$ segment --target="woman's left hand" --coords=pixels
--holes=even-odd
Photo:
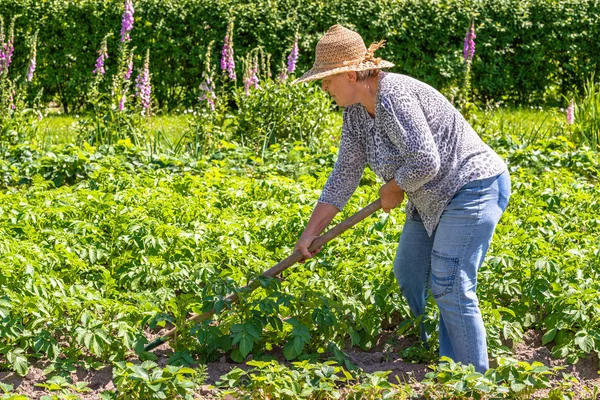
[[[404,198],[404,192],[397,184],[395,179],[391,179],[379,189],[379,194],[381,201],[382,208],[384,212],[389,213],[391,209],[398,207],[402,202]]]

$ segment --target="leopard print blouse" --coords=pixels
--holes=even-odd
[[[468,182],[498,175],[506,170],[506,164],[491,148],[484,143],[468,123],[443,95],[429,85],[407,76],[383,71],[379,75],[379,82],[375,108],[375,118],[371,117],[361,103],[354,104],[345,108],[343,116],[342,136],[337,160],[319,198],[320,202],[331,204],[341,211],[360,182],[366,164],[385,182],[395,178],[398,186],[404,190],[408,199],[406,208],[407,218],[412,218],[414,211],[418,212],[429,235],[432,235],[446,206],[457,191]]]

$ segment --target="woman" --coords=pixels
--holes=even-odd
[[[360,35],[336,24],[317,43],[315,64],[297,82],[321,79],[323,90],[329,93],[344,110],[341,142],[337,160],[307,225],[294,248],[301,250],[307,260],[313,256],[307,248],[345,205],[357,187],[366,164],[386,183],[378,190],[383,210],[387,212],[400,205],[407,194],[406,218],[394,263],[394,272],[402,293],[416,318],[424,313],[427,290],[431,290],[440,311],[440,355],[449,357],[464,364],[473,364],[478,372],[484,373],[489,367],[485,332],[476,294],[477,272],[485,257],[496,225],[507,206],[510,194],[510,180],[506,165],[500,157],[481,140],[468,123],[443,95],[428,85],[407,76],[380,71],[394,64],[374,57],[374,53],[384,42],[373,44],[367,49]],[[426,341],[427,337],[421,325],[421,340]]]

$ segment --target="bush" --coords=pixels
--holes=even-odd
[[[146,49],[151,51],[155,96],[160,108],[195,105],[199,95],[204,53],[208,44],[215,39],[215,50],[220,50],[229,18],[235,18],[234,38],[236,57],[247,54],[250,48],[260,45],[273,56],[273,65],[279,65],[291,47],[296,29],[300,34],[300,56],[298,68],[301,72],[312,66],[315,43],[329,26],[339,23],[358,30],[367,43],[385,38],[388,44],[378,55],[397,63],[393,71],[409,74],[442,89],[461,85],[463,37],[471,17],[475,18],[477,49],[472,69],[475,97],[485,101],[493,99],[522,103],[544,101],[558,104],[564,95],[574,90],[581,92],[586,77],[599,68],[600,43],[592,38],[600,36],[600,3],[592,0],[574,0],[555,2],[536,0],[503,0],[432,2],[422,0],[388,3],[351,0],[329,2],[289,0],[272,0],[263,7],[250,0],[145,0],[136,2],[135,22],[132,37],[137,48],[136,65],[140,65]],[[23,38],[39,28],[38,71],[39,86],[45,88],[45,99],[59,98],[66,111],[82,108],[87,103],[83,89],[91,78],[97,49],[105,33],[114,32],[109,48],[108,70],[115,67],[117,42],[122,10],[122,0],[49,0],[42,2],[30,0],[4,0],[0,5],[0,14],[7,18],[21,13],[16,29],[14,70],[26,72],[28,52]]]

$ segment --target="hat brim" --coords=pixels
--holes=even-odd
[[[338,74],[340,73],[353,71],[355,72],[375,69],[390,68],[394,66],[394,64],[384,60],[382,60],[377,64],[370,61],[354,65],[350,65],[329,69],[325,69],[313,68],[308,71],[299,78],[293,81],[292,84],[311,81],[321,79],[327,76]]]

